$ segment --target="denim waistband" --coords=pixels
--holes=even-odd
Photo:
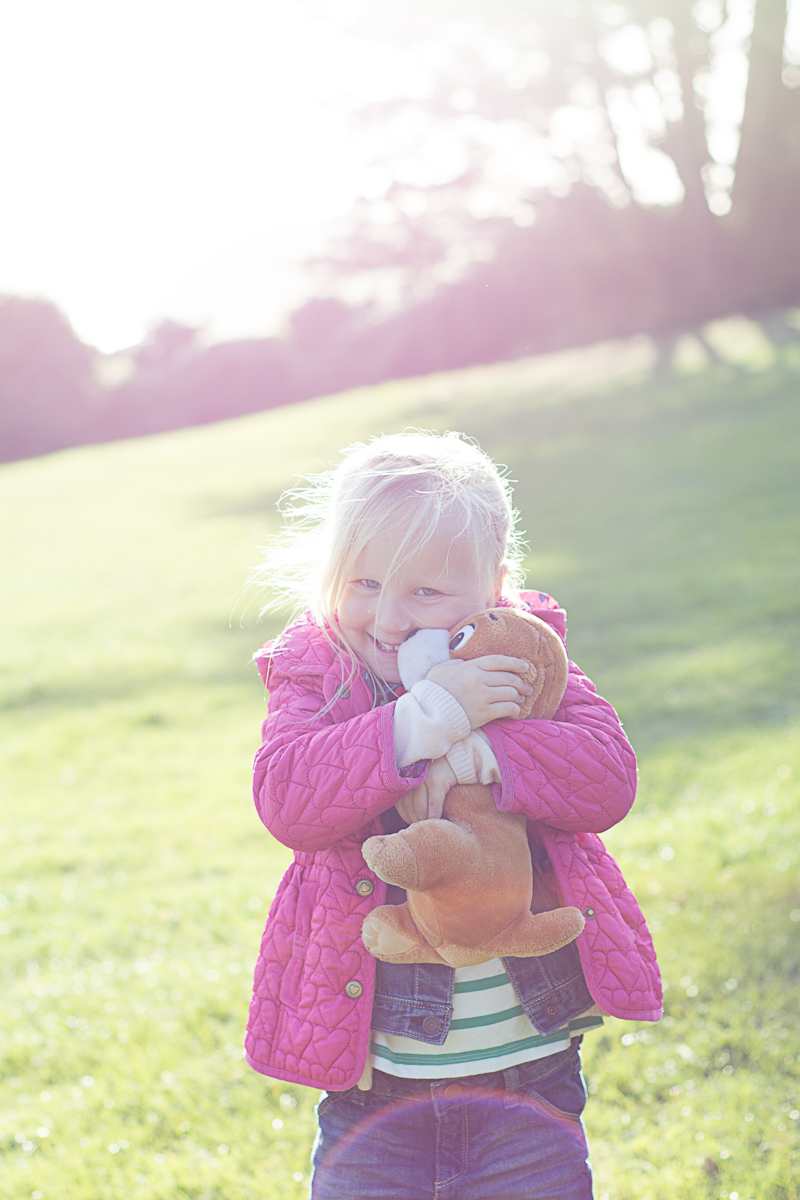
[[[457,1085],[469,1090],[477,1089],[514,1091],[548,1075],[563,1064],[575,1052],[583,1037],[572,1037],[570,1046],[564,1050],[503,1070],[462,1077],[431,1079],[402,1078],[374,1069],[371,1089],[374,1094],[392,1097],[408,1097],[424,1092],[430,1094],[432,1086]],[[360,1093],[364,1097],[370,1093]]]

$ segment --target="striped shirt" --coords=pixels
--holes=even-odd
[[[579,1017],[550,1034],[539,1034],[522,1008],[501,959],[496,958],[479,965],[456,969],[454,995],[453,1016],[446,1040],[442,1045],[432,1045],[408,1037],[372,1032],[372,1066],[386,1073],[407,1078],[435,1079],[465,1076],[500,1070],[555,1053],[568,1048],[571,1037],[603,1023],[601,1017],[592,1015]]]

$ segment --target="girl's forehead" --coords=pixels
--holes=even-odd
[[[467,537],[460,537],[443,522],[428,540],[416,547],[412,546],[402,551],[400,565],[395,561],[402,544],[402,531],[391,530],[372,539],[364,546],[355,561],[355,573],[382,581],[391,572],[399,579],[422,577],[433,579],[475,580],[478,574],[472,545]]]

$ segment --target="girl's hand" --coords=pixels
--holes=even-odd
[[[434,666],[425,677],[446,690],[459,702],[469,718],[472,729],[477,729],[494,719],[520,716],[520,699],[532,693],[533,687],[517,677],[531,666],[526,660],[502,655],[487,655],[469,661],[453,659]]]
[[[424,782],[408,793],[396,803],[395,808],[403,819],[409,824],[428,819],[441,819],[444,800],[449,789],[457,783],[456,775],[445,756],[431,762]]]

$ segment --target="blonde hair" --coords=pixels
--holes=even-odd
[[[336,629],[336,609],[356,558],[369,541],[386,533],[398,537],[391,572],[403,566],[426,544],[444,519],[454,528],[453,540],[463,539],[473,559],[477,579],[489,596],[499,576],[504,573],[506,590],[522,586],[523,545],[508,479],[474,441],[452,431],[442,435],[422,430],[409,430],[348,446],[338,467],[306,478],[282,496],[278,505],[284,517],[284,530],[265,547],[265,560],[250,578],[272,593],[261,613],[290,608],[294,615],[307,608],[321,628]]]

